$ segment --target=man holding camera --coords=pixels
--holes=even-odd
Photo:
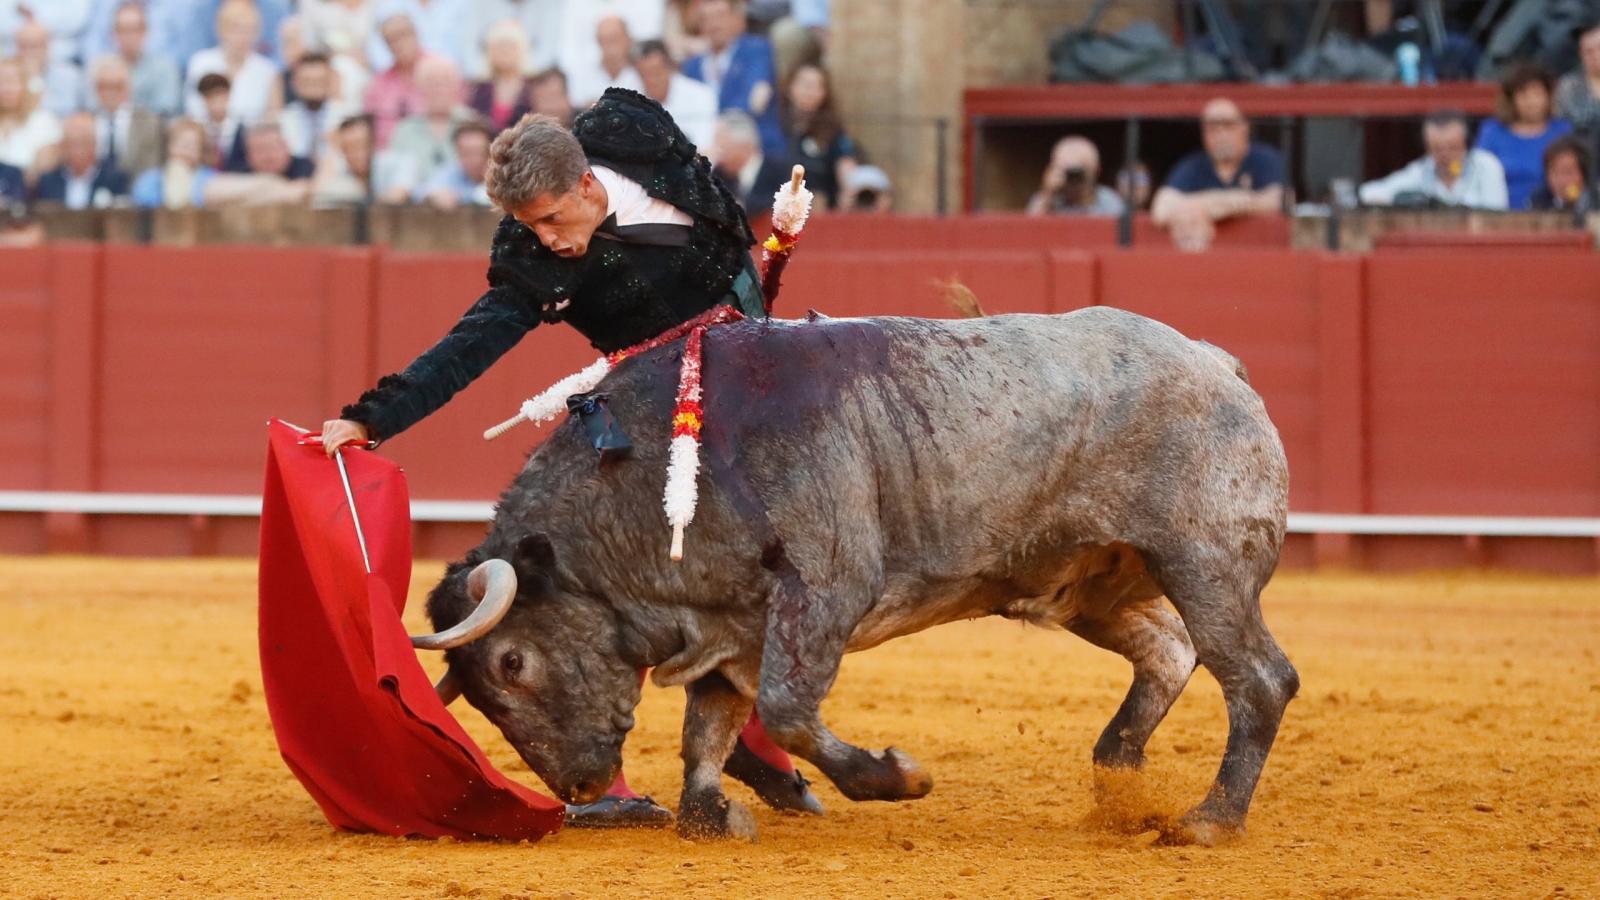
[[[1456,206],[1504,211],[1508,205],[1508,191],[1503,167],[1497,158],[1486,150],[1469,148],[1469,126],[1466,117],[1459,112],[1445,111],[1431,114],[1424,122],[1423,135],[1427,154],[1390,175],[1361,185],[1358,197],[1363,205],[1420,208],[1432,206]]]
[[[1067,136],[1057,142],[1052,152],[1050,161],[1042,176],[1040,189],[1029,200],[1026,210],[1029,215],[1068,214],[1099,216],[1117,216],[1122,214],[1125,204],[1115,191],[1099,183],[1100,163],[1098,152],[1093,143],[1080,136]]]

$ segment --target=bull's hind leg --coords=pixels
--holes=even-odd
[[[1161,560],[1155,574],[1182,617],[1199,661],[1219,680],[1228,711],[1229,731],[1225,752],[1215,781],[1204,800],[1167,829],[1165,842],[1215,844],[1242,833],[1250,802],[1285,709],[1300,687],[1298,674],[1266,628],[1261,615],[1259,594],[1271,572],[1252,573],[1250,567],[1209,547],[1175,560]]]
[[[685,764],[684,784],[677,820],[678,834],[689,839],[741,837],[755,841],[756,831],[753,817],[744,806],[724,796],[721,783],[723,769],[751,712],[752,702],[739,693],[722,675],[713,673],[688,684],[681,754]]]
[[[872,592],[863,585],[854,589],[831,585],[826,589],[810,588],[784,559],[773,564],[781,580],[769,610],[757,703],[758,713],[768,733],[781,748],[815,765],[850,800],[902,800],[922,797],[931,790],[932,780],[910,757],[893,747],[877,754],[849,744],[836,737],[820,720],[820,706],[836,677],[851,631],[869,605]]]
[[[1074,621],[1069,627],[1072,632],[1095,645],[1124,656],[1133,666],[1134,678],[1126,698],[1101,735],[1093,750],[1094,765],[1110,769],[1131,769],[1143,766],[1145,745],[1188,682],[1196,664],[1196,654],[1182,620],[1158,598],[1122,603],[1100,618]]]

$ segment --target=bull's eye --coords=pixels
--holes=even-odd
[[[513,651],[504,654],[501,661],[502,666],[506,673],[515,675],[521,671],[523,667],[523,660],[520,653]]]

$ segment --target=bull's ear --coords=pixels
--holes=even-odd
[[[522,538],[518,543],[513,562],[520,577],[527,582],[541,572],[548,574],[555,566],[556,559],[553,546],[547,535],[542,532]]]

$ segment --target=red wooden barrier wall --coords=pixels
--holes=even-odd
[[[959,277],[991,311],[1059,312],[1101,302],[1151,315],[1240,356],[1281,432],[1292,464],[1291,507],[1316,512],[1562,516],[1600,516],[1600,256],[1526,251],[1351,257],[1262,249],[1223,249],[1201,256],[1154,250],[1077,249],[1041,243],[1013,224],[984,219],[916,221],[864,251],[820,227],[789,269],[780,313],[947,315],[934,280]],[[394,255],[375,248],[257,249],[58,245],[0,255],[0,489],[249,494],[260,488],[264,423],[272,415],[312,427],[440,336],[482,289],[484,258],[464,255]],[[497,495],[541,433],[525,426],[493,445],[479,439],[482,428],[511,414],[522,398],[592,360],[595,354],[569,329],[540,329],[440,413],[384,447],[404,465],[418,499],[488,499]],[[141,553],[254,552],[254,521],[0,513],[0,551],[80,550]],[[1331,560],[1370,565],[1496,563],[1593,571],[1598,557],[1594,539],[1462,541],[1458,538],[1328,538],[1291,545],[1289,561]],[[482,530],[476,524],[423,526],[418,550],[431,555],[459,555]]]

